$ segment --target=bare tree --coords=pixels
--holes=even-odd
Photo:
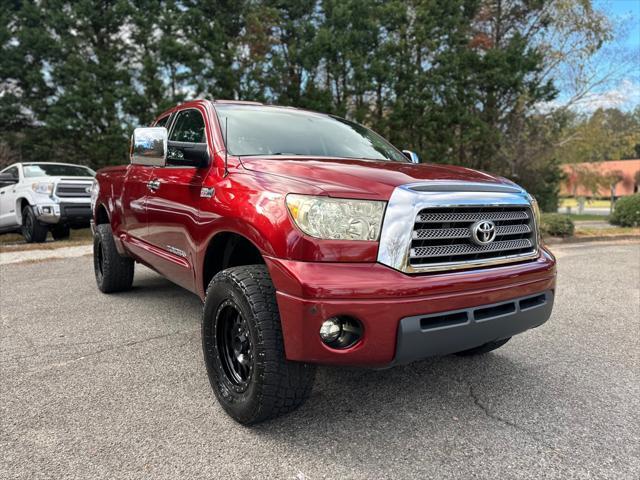
[[[0,169],[2,169],[9,165],[18,161],[19,157],[18,153],[14,150],[11,147],[8,143],[4,141],[0,141]]]

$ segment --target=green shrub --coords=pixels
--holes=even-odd
[[[574,230],[574,224],[572,220],[569,216],[555,213],[546,213],[541,215],[541,223],[540,227],[542,235],[547,235],[563,237],[573,236]]]
[[[640,193],[638,193],[633,195],[621,198],[615,203],[614,211],[610,219],[610,223],[625,227],[629,227],[640,226]]]

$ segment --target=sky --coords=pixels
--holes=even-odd
[[[616,107],[626,111],[631,110],[640,105],[640,0],[594,0],[594,6],[599,10],[605,11],[617,27],[614,40],[611,45],[605,46],[602,53],[593,59],[599,71],[607,71],[618,68],[626,59],[629,68],[625,68],[624,72],[618,75],[610,82],[596,89],[580,104],[579,109],[589,113],[598,108]],[[561,92],[560,97],[566,96],[568,92]]]

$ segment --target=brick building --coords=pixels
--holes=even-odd
[[[623,179],[615,187],[615,196],[617,197],[630,195],[639,191],[636,175],[640,170],[640,159],[628,160],[606,161],[594,163],[589,163],[569,164],[563,165],[563,170],[566,175],[566,179],[561,186],[560,196],[573,196],[576,177],[576,170],[581,169],[588,169],[598,173],[603,176],[611,172],[620,172]],[[577,187],[576,196],[584,196],[591,197],[593,193],[581,186]],[[609,186],[601,186],[597,196],[602,197],[609,197],[611,194]]]

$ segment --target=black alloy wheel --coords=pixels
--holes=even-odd
[[[42,243],[46,241],[48,230],[47,226],[41,224],[37,219],[31,207],[26,205],[22,212],[22,227],[21,232],[27,243]]]
[[[239,393],[246,391],[248,387],[254,367],[254,351],[248,324],[238,307],[231,300],[227,300],[219,306],[216,317],[216,337],[222,370],[234,390]]]
[[[290,412],[302,404],[311,393],[315,371],[315,366],[286,359],[279,312],[276,300],[276,291],[265,265],[258,264],[228,268],[216,274],[207,287],[202,324],[202,335],[204,359],[212,388],[223,409],[240,424],[251,425]]]

